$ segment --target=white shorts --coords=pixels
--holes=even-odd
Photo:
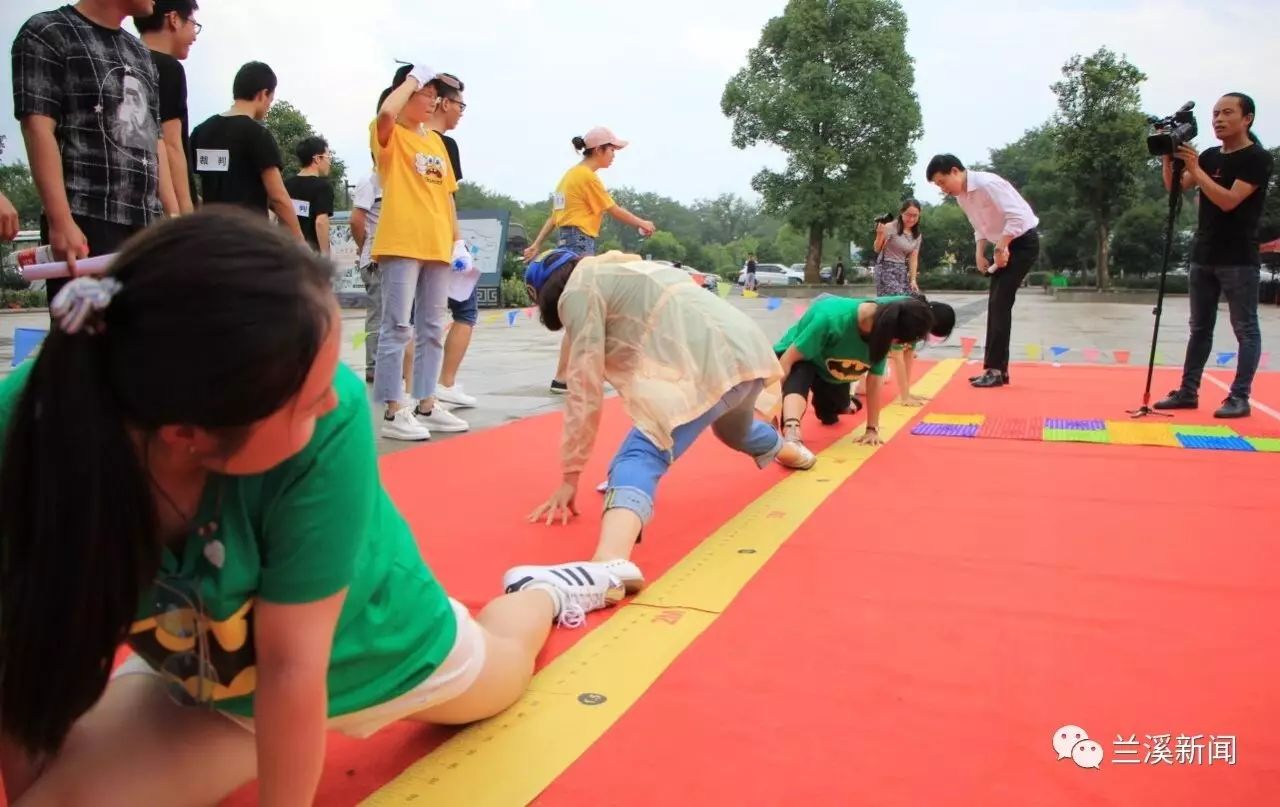
[[[457,625],[455,644],[445,659],[431,675],[405,694],[391,700],[354,712],[329,718],[326,728],[357,739],[365,739],[390,724],[458,697],[473,685],[484,667],[486,652],[484,631],[462,603],[450,598]],[[132,653],[113,673],[112,678],[134,674],[160,675],[147,661]],[[222,715],[250,731],[254,730],[253,719],[221,711]]]

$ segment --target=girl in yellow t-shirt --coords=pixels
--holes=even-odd
[[[526,263],[533,260],[553,226],[559,228],[557,247],[568,249],[582,256],[596,255],[596,243],[605,213],[623,224],[638,228],[646,238],[656,230],[652,222],[638,217],[616,203],[604,186],[596,172],[612,165],[617,151],[627,146],[629,142],[619,138],[607,127],[597,127],[572,140],[574,148],[583,155],[582,160],[565,173],[555,191],[552,213],[532,243],[523,253]],[[567,393],[566,375],[569,354],[567,340],[562,342],[557,370],[551,385],[551,393]]]
[[[467,423],[435,403],[435,388],[443,358],[444,315],[453,261],[467,252],[460,236],[453,197],[457,184],[444,142],[438,134],[424,127],[438,101],[440,86],[445,81],[423,66],[404,66],[396,72],[392,90],[381,105],[375,127],[376,166],[383,189],[382,206],[371,255],[377,261],[382,285],[382,317],[374,375],[374,395],[386,406],[381,436],[399,440],[427,440],[432,429],[445,432],[467,431]],[[402,404],[404,392],[400,372],[412,329],[414,334],[414,362],[411,393],[417,404],[411,408]]]

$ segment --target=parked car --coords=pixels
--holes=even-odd
[[[757,264],[756,278],[758,286],[776,286],[799,285],[804,281],[802,276],[798,278],[791,274],[786,267],[779,264]],[[737,285],[745,285],[747,273],[745,267],[741,271],[737,281]]]
[[[799,263],[793,264],[786,270],[789,277],[794,277],[798,279],[800,283],[803,283],[805,279],[805,263]]]
[[[696,276],[701,278],[701,283],[702,287],[710,291],[717,291],[718,288],[719,278],[716,274],[702,271],[684,264],[680,264],[679,268],[686,272],[692,277]],[[655,260],[651,262],[663,264],[675,267],[677,264],[670,261],[662,260]]]

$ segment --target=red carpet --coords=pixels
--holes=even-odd
[[[497,428],[389,455],[380,463],[385,485],[413,527],[426,558],[451,594],[475,611],[499,593],[501,576],[510,565],[590,558],[596,545],[601,497],[593,488],[604,478],[611,455],[631,425],[616,398],[608,402],[593,458],[583,476],[577,504],[581,516],[567,527],[528,524],[524,517],[559,484],[559,442],[562,417],[558,414],[530,418]],[[750,459],[729,450],[707,433],[674,466],[658,491],[655,516],[634,556],[650,579],[656,579],[702,540],[788,473],[777,465],[758,472]],[[391,726],[364,742],[330,734],[328,759],[317,804],[349,805],[366,796],[451,735],[452,731],[407,722]],[[811,415],[803,425],[806,443],[818,452],[862,420],[861,416],[844,418],[834,427],[821,426]],[[585,631],[556,630],[539,663],[544,664],[581,637]],[[255,804],[253,787],[228,800],[227,805]],[[608,611],[592,615],[591,626],[608,617]],[[932,363],[919,361],[918,375],[927,371]]]
[[[1102,805],[1267,804],[1280,792],[1280,743],[1272,719],[1280,709],[1279,587],[1274,485],[1280,466],[1267,455],[1172,449],[931,438],[899,434],[806,522],[725,613],[612,730],[544,793],[538,804],[576,804],[609,792],[615,804]],[[969,389],[962,371],[931,408],[940,412],[985,412],[994,416],[1117,417],[1142,388],[1140,371],[1014,368],[1015,387],[994,391]],[[1236,735],[1237,765],[1203,764],[1114,764],[1117,735],[1148,743],[1158,734],[1185,735]],[[1080,725],[1104,747],[1102,770],[1086,770],[1055,756],[1050,735],[1064,724]]]

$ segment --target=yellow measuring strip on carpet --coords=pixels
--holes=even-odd
[[[470,807],[508,807],[530,803],[610,728],[717,617],[818,506],[869,459],[877,449],[855,443],[859,427],[822,452],[814,469],[789,475],[724,524],[659,579],[535,675],[528,692],[504,713],[466,728],[371,795],[364,805],[466,804]],[[931,396],[940,392],[964,361],[957,359],[938,362],[914,387],[915,392]],[[894,404],[883,410],[880,426],[885,439],[891,438],[920,411]]]

